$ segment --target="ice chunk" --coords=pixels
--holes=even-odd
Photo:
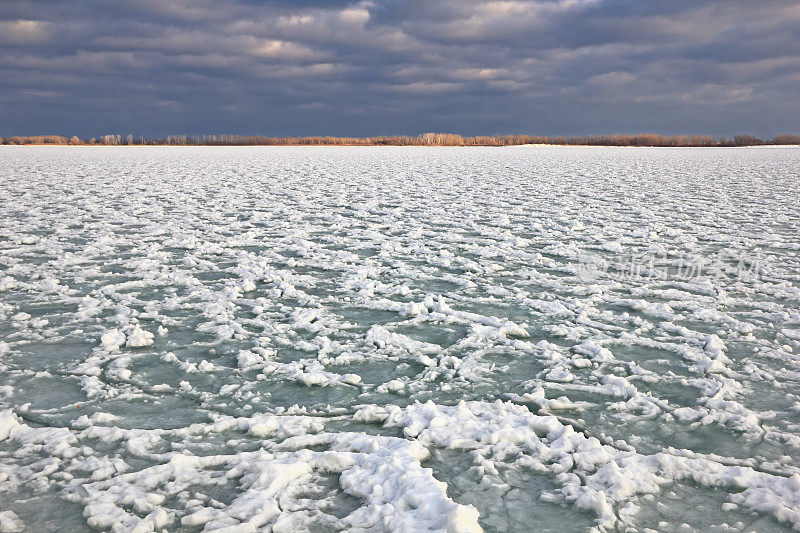
[[[116,328],[108,331],[101,336],[101,344],[104,349],[112,351],[113,350],[118,350],[126,341],[126,337],[124,333]]]
[[[127,333],[127,340],[125,345],[128,347],[143,347],[152,345],[153,341],[154,335],[148,331],[142,330],[140,326],[137,325]]]

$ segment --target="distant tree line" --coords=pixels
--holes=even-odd
[[[69,137],[50,135],[0,137],[0,144],[13,145],[76,145],[85,146],[98,145],[107,146],[130,145],[205,146],[320,146],[324,145],[343,146],[502,146],[533,144],[611,146],[703,147],[720,147],[774,145],[800,145],[800,134],[781,134],[767,141],[750,135],[737,135],[731,138],[718,138],[702,135],[685,135],[667,136],[652,134],[631,134],[588,136],[554,136],[514,135],[465,137],[457,134],[445,133],[425,133],[417,136],[335,137],[287,137],[247,136],[231,134],[211,135],[173,135],[161,138],[148,138],[110,134],[95,138],[82,139],[76,136]]]

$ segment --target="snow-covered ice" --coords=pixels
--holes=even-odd
[[[800,530],[800,150],[796,148],[690,149],[561,147],[456,148],[324,147],[310,148],[0,147],[0,531],[341,531],[763,531]]]

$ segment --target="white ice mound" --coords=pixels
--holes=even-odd
[[[70,497],[84,504],[91,527],[110,528],[114,531],[133,530],[149,531],[176,522],[183,526],[203,526],[204,531],[226,530],[247,531],[267,528],[292,530],[307,529],[310,515],[320,517],[323,502],[296,500],[286,508],[292,494],[300,494],[331,475],[338,475],[340,489],[362,500],[364,504],[342,519],[323,514],[326,524],[336,529],[387,531],[446,531],[467,533],[480,531],[477,509],[453,502],[446,494],[446,484],[435,479],[430,469],[421,467],[420,461],[428,457],[428,451],[418,443],[396,438],[347,433],[323,434],[291,437],[269,451],[262,450],[235,454],[199,457],[174,453],[166,463],[135,472],[84,485]],[[238,479],[239,493],[227,506],[217,502],[211,505],[197,501],[180,516],[160,506],[166,499],[197,484],[214,485],[223,483],[227,479]],[[258,434],[267,422],[263,418],[249,427]],[[130,501],[144,518],[126,510]],[[309,451],[310,446],[328,448],[324,451]],[[270,427],[280,424],[279,418]]]
[[[498,465],[510,465],[554,475],[561,488],[543,497],[549,500],[565,500],[580,508],[595,511],[599,527],[608,528],[631,525],[638,497],[660,493],[663,486],[686,479],[701,485],[738,491],[730,497],[734,503],[759,511],[771,513],[775,518],[800,529],[800,475],[760,471],[731,459],[702,455],[687,450],[669,449],[648,455],[606,444],[559,421],[556,417],[535,415],[526,408],[512,403],[462,402],[455,406],[440,406],[430,401],[424,404],[416,403],[403,408],[396,406],[364,406],[355,413],[354,419],[364,421],[383,421],[384,426],[402,427],[404,435],[427,447],[471,450],[477,468],[487,476],[498,471]]]
[[[143,347],[152,345],[154,336],[153,333],[143,330],[137,325],[127,333],[126,347]]]
[[[325,419],[311,416],[283,416],[263,414],[250,418],[213,417],[211,425],[200,424],[175,430],[126,430],[94,424],[112,422],[114,418],[106,415],[84,417],[74,429],[30,427],[10,410],[0,412],[0,441],[10,441],[20,457],[27,457],[44,448],[55,461],[44,470],[18,469],[13,472],[15,482],[35,482],[45,487],[58,479],[70,480],[63,491],[67,500],[82,503],[89,527],[117,532],[130,531],[154,531],[178,526],[201,527],[205,530],[253,531],[268,528],[275,530],[307,530],[322,524],[336,530],[480,532],[477,509],[455,503],[446,493],[447,484],[436,479],[431,470],[420,464],[430,453],[419,441],[349,432],[323,433]],[[251,436],[281,440],[261,440],[262,448],[256,451],[200,456],[177,452],[153,454],[148,449],[166,437],[202,436],[245,429]],[[81,455],[81,441],[98,439],[110,444],[120,441],[130,452],[159,463],[137,471],[130,471],[122,460]],[[301,496],[319,489],[331,479],[338,480],[339,490],[357,498],[362,504],[341,519],[327,513],[329,500]],[[226,489],[234,496],[228,505],[211,499],[182,499],[181,495],[200,487],[230,486]],[[92,472],[91,479],[54,476],[64,465],[77,472]]]
[[[125,331],[118,329],[112,329],[105,332],[101,337],[101,347],[106,351],[112,351],[119,350],[123,345],[127,347],[145,347],[153,344],[154,334],[143,329],[138,325],[132,326],[126,326]]]
[[[14,511],[0,511],[0,532],[5,533],[13,533],[25,531],[25,524]]]
[[[126,337],[124,333],[118,329],[113,329],[108,331],[101,336],[101,344],[104,349],[110,351],[119,349],[126,341]]]

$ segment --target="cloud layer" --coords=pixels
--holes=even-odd
[[[276,1],[138,0],[65,2],[10,0],[0,3],[0,135],[49,133],[95,135],[108,132],[159,135],[174,133],[236,133],[278,135],[329,134],[337,135],[412,134],[432,130],[472,134],[516,133],[575,134],[630,132],[733,134],[742,132],[766,136],[798,129],[800,82],[800,6],[795,0],[764,1],[515,0],[482,2],[467,0],[381,0],[348,3]]]

